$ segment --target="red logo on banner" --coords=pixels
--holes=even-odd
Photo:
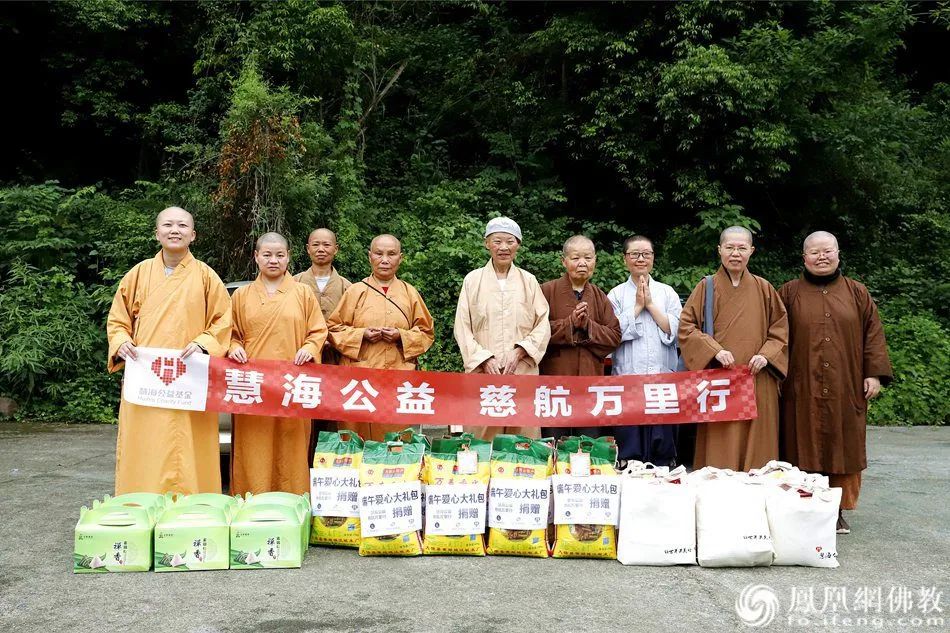
[[[171,384],[181,376],[185,374],[187,370],[186,366],[180,358],[175,358],[159,357],[154,360],[151,366],[153,373],[167,386]]]

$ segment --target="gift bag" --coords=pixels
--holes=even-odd
[[[560,475],[571,475],[579,479],[592,476],[618,476],[614,466],[617,456],[617,447],[612,437],[592,438],[584,435],[562,437],[557,443],[557,458],[555,464],[555,474]],[[553,558],[591,558],[614,559],[617,551],[616,528],[611,524],[571,523],[556,525],[555,538],[552,554]],[[582,463],[587,472],[575,472],[578,463]]]
[[[694,487],[685,481],[685,469],[680,467],[663,477],[648,479],[641,476],[622,477],[621,501],[617,559],[624,565],[696,565],[696,496]]]
[[[829,488],[829,480],[827,476],[816,473],[811,473],[803,471],[787,462],[772,460],[761,468],[750,470],[749,475],[750,479],[762,478],[766,483],[784,484],[799,486]]]
[[[838,488],[803,488],[784,485],[771,487],[766,492],[766,507],[775,555],[774,565],[793,565],[832,568],[838,568],[836,544],[836,528],[842,491]]]
[[[484,513],[485,497],[490,476],[491,443],[467,433],[433,440],[431,451],[426,453],[423,469],[423,481],[425,485],[426,496],[429,500],[427,522],[433,522],[433,518],[455,517],[459,511],[463,511],[457,503],[459,496],[466,497],[476,494],[481,501],[481,527],[471,534],[448,533],[437,521],[432,525],[442,527],[442,530],[426,531],[423,541],[423,553],[427,555],[444,554],[485,556],[484,530]],[[461,495],[453,493],[459,490],[466,490]],[[470,490],[474,486],[478,487],[477,493]]]
[[[698,482],[696,509],[697,557],[699,565],[706,567],[739,567],[768,566],[772,564],[774,553],[766,510],[765,495],[767,487],[761,484],[748,483],[745,477],[721,476]]]
[[[372,521],[368,524],[361,514],[360,527],[361,535],[358,553],[362,556],[416,556],[422,554],[421,539],[421,474],[425,443],[380,442],[366,441],[360,467],[360,510],[362,514],[369,505],[381,512],[379,522]],[[380,532],[376,528],[387,523],[410,524],[416,526],[411,529]]]
[[[493,440],[492,448],[489,510],[491,514],[493,494],[502,494],[502,489],[493,487],[495,480],[510,480],[515,483],[529,481],[538,486],[531,490],[514,490],[510,487],[503,489],[506,495],[531,492],[530,499],[522,497],[532,510],[536,506],[543,509],[542,516],[533,517],[539,523],[536,528],[531,522],[532,516],[520,516],[524,523],[514,527],[489,527],[487,553],[491,555],[510,555],[548,558],[549,554],[547,535],[550,477],[553,472],[553,450],[547,442],[517,435],[499,434]],[[489,517],[489,524],[500,519],[500,515]],[[543,499],[539,496],[543,486]],[[519,502],[515,507],[526,505]]]
[[[358,470],[361,462],[364,443],[361,437],[353,431],[343,431],[337,432],[323,431],[319,433],[314,454],[311,480],[331,472],[340,472],[349,473],[350,477],[355,473],[358,481]],[[358,548],[360,543],[360,528],[358,512],[351,509],[343,516],[319,516],[315,514],[312,519],[309,543],[317,545]],[[319,513],[319,501],[312,499],[313,511]]]

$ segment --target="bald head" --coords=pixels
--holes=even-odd
[[[182,257],[196,238],[194,227],[194,218],[190,213],[179,207],[168,207],[159,213],[156,220],[155,236],[161,245],[165,258],[169,261],[174,261]]]
[[[810,273],[817,276],[824,276],[832,274],[840,267],[840,255],[837,240],[833,234],[825,231],[816,231],[807,236],[803,243],[803,260],[806,270]]]
[[[156,217],[156,228],[166,219],[171,219],[176,221],[177,224],[179,220],[185,220],[194,229],[194,219],[191,213],[180,207],[173,206],[163,209]]]
[[[562,247],[562,258],[566,257],[571,250],[588,250],[592,253],[596,250],[592,240],[582,235],[574,235],[566,240]]]
[[[825,231],[815,231],[807,236],[804,240],[803,245],[803,252],[807,252],[809,248],[820,244],[823,248],[827,243],[833,245],[834,249],[838,249],[838,242],[836,238],[832,233]]]
[[[401,254],[401,242],[394,236],[390,234],[382,234],[374,237],[370,245],[370,252],[377,248],[388,250],[396,249],[394,251]]]
[[[270,244],[282,246],[284,250],[289,250],[289,244],[285,237],[276,232],[269,232],[261,235],[256,241],[255,250],[260,251],[265,244],[271,245]]]
[[[728,227],[721,232],[719,244],[722,245],[730,240],[741,239],[745,239],[751,246],[753,242],[753,235],[749,229],[737,225]]]
[[[386,284],[394,278],[402,261],[401,244],[397,238],[389,234],[384,234],[376,237],[372,240],[369,251],[369,258],[374,277],[380,282]]]
[[[313,230],[308,237],[308,244],[315,241],[324,242],[328,242],[336,246],[337,243],[337,236],[332,230],[325,228],[318,228]]]

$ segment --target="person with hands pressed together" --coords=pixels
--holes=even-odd
[[[761,467],[778,456],[778,398],[780,381],[784,379],[788,366],[788,320],[785,307],[778,294],[768,281],[749,272],[748,263],[754,251],[751,231],[734,225],[721,232],[718,251],[722,265],[714,275],[701,281],[692,292],[681,314],[678,336],[686,367],[691,370],[719,367],[748,366],[754,377],[758,419],[700,424],[697,433],[694,467],[712,466],[742,471]],[[713,284],[713,336],[703,332],[706,284],[711,280]]]
[[[182,360],[200,352],[222,357],[227,350],[231,329],[230,299],[218,275],[210,267],[192,257],[190,247],[197,237],[192,215],[180,207],[168,207],[157,215],[155,235],[162,249],[155,257],[136,264],[120,282],[107,318],[108,354],[108,371],[113,372],[138,359],[137,346],[179,349]],[[221,492],[217,414],[213,412],[183,411],[134,405],[123,399],[120,404],[116,459],[115,491],[116,495],[134,492],[177,493]]]
[[[605,357],[615,350],[620,341],[620,326],[606,294],[590,280],[596,268],[596,252],[592,240],[576,234],[563,244],[561,259],[565,272],[560,278],[543,283],[540,288],[550,308],[551,339],[540,365],[540,373],[544,375],[589,376],[603,376]],[[581,434],[595,436],[602,432],[613,436],[612,426],[600,431],[597,427],[572,428],[568,427],[542,428],[543,437]]]
[[[380,369],[417,370],[419,357],[430,348],[434,340],[433,320],[420,294],[413,286],[398,278],[397,273],[403,257],[399,240],[392,235],[384,234],[372,239],[368,255],[373,274],[348,288],[328,322],[330,341],[341,356],[340,365]],[[356,431],[364,439],[383,441],[386,432],[403,430],[404,424],[341,423],[338,428]]]
[[[629,274],[628,280],[609,291],[609,299],[620,323],[622,341],[613,356],[612,371],[613,375],[645,375],[673,372],[677,370],[678,360],[676,338],[682,307],[678,296],[673,288],[652,278],[655,261],[655,249],[651,238],[636,234],[624,241],[624,262]],[[673,425],[638,425],[616,428],[615,433],[618,445],[618,459],[622,461],[637,460],[658,465],[672,465],[676,460],[675,435]]]
[[[881,321],[876,304],[863,284],[841,274],[838,241],[830,232],[818,231],[807,236],[803,244],[804,270],[800,278],[788,282],[780,288],[779,294],[788,311],[790,334],[790,357],[788,377],[782,392],[781,458],[804,470],[827,474],[832,486],[842,488],[841,510],[855,510],[860,492],[863,470],[867,468],[866,445],[867,403],[879,394],[882,383],[890,383],[893,375]],[[850,527],[839,509],[838,533],[850,533]]]
[[[309,375],[304,366],[312,362],[320,363],[322,350],[327,337],[327,328],[316,297],[306,286],[295,281],[287,272],[290,255],[287,239],[277,233],[266,233],[257,240],[253,255],[260,273],[252,284],[237,289],[232,298],[233,328],[228,358],[243,365],[250,359],[291,360],[302,369],[294,379]],[[259,493],[278,490],[301,495],[309,490],[309,446],[311,423],[309,419],[235,414],[233,423],[231,473],[231,494]]]
[[[538,366],[544,356],[551,334],[548,304],[535,277],[514,264],[522,239],[521,229],[515,221],[506,217],[497,217],[487,223],[484,246],[490,252],[490,260],[484,267],[468,273],[463,282],[457,306],[454,333],[467,373],[508,374],[539,374]],[[510,427],[477,427],[468,429],[480,437],[490,439],[500,433],[513,433],[535,438],[540,437],[539,428]]]

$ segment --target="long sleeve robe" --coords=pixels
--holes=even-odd
[[[331,275],[323,291],[320,290],[311,269],[306,270],[294,276],[294,280],[310,288],[317,298],[324,320],[328,321],[330,316],[336,308],[346,290],[352,285],[350,281],[338,274],[335,268],[331,267]],[[331,345],[326,344],[322,352],[322,364],[339,364],[339,355]]]
[[[515,373],[521,375],[537,375],[551,336],[548,304],[535,277],[514,265],[510,266],[504,290],[499,283],[490,260],[486,266],[468,273],[463,282],[458,302],[454,326],[454,335],[461,353],[466,373],[481,372],[480,364],[493,356],[499,360],[517,345],[523,348],[528,355],[517,365]],[[489,439],[500,433],[514,433],[536,438],[541,436],[538,428],[522,427],[472,427],[467,430],[482,438]]]
[[[294,280],[309,287],[317,298],[324,320],[327,321],[341,300],[345,291],[352,285],[350,281],[338,274],[335,267],[331,267],[331,275],[323,291],[320,290],[311,268],[295,275]],[[311,439],[308,454],[313,455],[320,431],[334,431],[338,428],[335,422],[319,419],[313,419],[311,427]],[[329,342],[329,337],[322,351],[322,364],[338,365],[340,357],[338,353]]]
[[[653,303],[660,308],[669,321],[670,334],[661,329],[649,311],[644,309],[634,317],[634,310],[636,303],[637,285],[629,276],[626,281],[611,290],[608,297],[620,323],[622,340],[613,356],[612,371],[613,375],[640,375],[675,372],[679,363],[676,343],[682,305],[678,296],[673,288],[650,277],[648,282]],[[644,461],[660,465],[671,464],[677,456],[674,425],[637,425],[617,428],[614,433],[618,444],[618,459]]]
[[[340,365],[380,369],[417,370],[417,358],[429,349],[434,341],[434,329],[433,320],[421,296],[413,286],[399,279],[393,279],[385,295],[377,282],[371,276],[348,288],[328,322],[330,342],[341,355]],[[403,430],[404,424],[396,424],[341,423],[338,428],[356,431],[364,439],[382,441],[386,432]],[[363,340],[365,328],[395,327],[400,331],[400,343],[390,343],[383,340],[372,343]]]
[[[602,376],[604,371],[604,359],[616,349],[620,342],[621,334],[620,326],[606,294],[593,283],[586,283],[578,300],[569,278],[566,274],[558,279],[549,281],[541,285],[541,291],[549,306],[549,317],[551,336],[547,349],[539,367],[540,373],[544,375],[587,376]],[[588,304],[589,321],[585,330],[574,329],[570,317],[577,305],[582,301]],[[541,429],[544,437],[581,433],[589,435],[598,435],[598,428],[561,428]]]
[[[137,346],[182,349],[193,341],[215,356],[223,356],[227,350],[231,328],[230,298],[221,280],[211,268],[188,254],[170,275],[166,276],[163,257],[160,251],[155,257],[137,264],[121,279],[107,319],[108,350],[108,371],[113,372],[122,368],[125,362],[115,356],[122,343],[131,342]],[[116,459],[116,495],[133,492],[178,493],[221,492],[217,413],[213,412],[180,411],[134,405],[123,400],[120,404]]]
[[[239,288],[232,297],[233,326],[230,349],[242,346],[250,359],[260,359],[292,361],[300,348],[308,349],[318,364],[327,335],[327,327],[314,294],[304,285],[296,282],[290,275],[286,275],[275,295],[269,297],[260,276],[252,284]],[[309,490],[309,459],[308,452],[311,421],[306,419],[235,414],[232,439],[231,494],[259,493],[271,491],[279,491],[302,494]],[[306,373],[310,363],[300,366],[301,373]]]
[[[840,275],[828,284],[817,285],[803,278],[791,281],[782,286],[779,293],[788,310],[790,333],[790,359],[788,375],[782,393],[782,458],[805,470],[834,474],[859,473],[867,467],[866,448],[866,424],[867,404],[863,391],[863,380],[868,377],[877,377],[886,385],[893,377],[880,317],[876,305],[864,285]]]
[[[754,377],[758,416],[756,420],[700,424],[697,433],[694,467],[699,468],[707,465],[744,471],[762,466],[769,461],[778,457],[778,405],[779,383],[786,375],[788,364],[788,321],[785,307],[775,289],[765,280],[746,271],[741,277],[739,285],[734,287],[727,272],[721,267],[714,276],[714,337],[702,332],[706,281],[705,277],[694,289],[682,311],[679,330],[679,342],[687,368],[693,370],[720,366],[714,356],[724,348],[732,353],[737,365],[747,365],[752,356],[759,354],[765,357],[769,364]]]

